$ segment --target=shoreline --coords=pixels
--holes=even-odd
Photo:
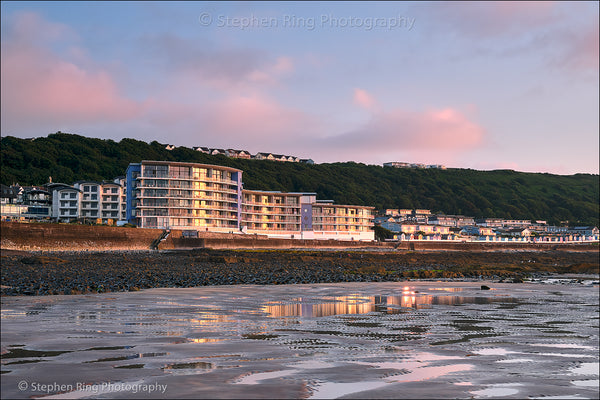
[[[205,249],[183,250],[165,250],[41,252],[1,250],[2,269],[1,296],[78,294],[135,291],[151,288],[187,287],[246,284],[273,285],[310,283],[361,282],[394,282],[421,279],[466,279],[522,282],[526,279],[565,275],[598,275],[600,270],[599,251],[595,248],[588,251],[547,250],[543,251],[379,251],[306,249],[296,250],[281,249],[269,250],[219,250]]]

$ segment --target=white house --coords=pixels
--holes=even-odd
[[[64,184],[56,183],[58,184],[49,184],[48,189],[52,194],[52,218],[54,218],[58,221],[68,222],[73,219],[78,219],[80,216],[80,208],[82,193],[82,191],[74,187]]]

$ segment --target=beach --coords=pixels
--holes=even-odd
[[[141,290],[137,292],[46,296],[2,296],[2,398],[10,398],[308,398],[598,398],[598,284],[586,279],[579,283],[544,280],[533,283],[500,283],[486,280],[469,282],[412,281],[408,282],[363,282],[281,285],[241,285]]]

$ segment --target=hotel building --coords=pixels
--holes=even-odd
[[[143,161],[129,165],[126,174],[126,221],[143,228],[177,229],[232,233],[259,234],[283,238],[358,240],[374,240],[373,221],[374,207],[333,205],[331,201],[317,201],[315,193],[289,193],[242,189],[242,171],[234,168],[205,164],[159,161]]]

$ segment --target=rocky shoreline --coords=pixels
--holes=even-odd
[[[212,285],[258,284],[280,284],[401,281],[413,279],[487,279],[519,282],[526,278],[535,278],[559,274],[599,274],[599,253],[596,249],[576,252],[552,250],[543,252],[521,251],[468,252],[462,251],[415,252],[409,251],[381,252],[362,251],[228,250],[214,250],[206,249],[167,251],[47,252],[26,252],[2,250],[2,264],[1,295],[49,295],[98,293],[122,291],[135,291],[148,288],[169,287],[190,287]]]

